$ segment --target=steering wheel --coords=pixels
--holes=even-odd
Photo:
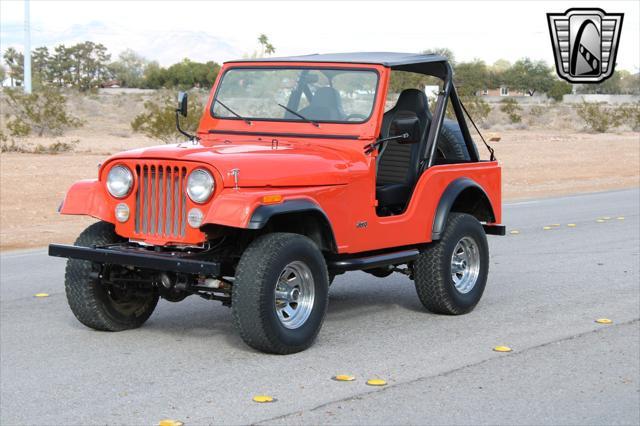
[[[350,114],[346,116],[346,121],[352,121],[352,119],[357,119],[362,121],[367,119],[368,117],[362,114]]]

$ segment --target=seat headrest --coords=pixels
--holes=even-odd
[[[419,112],[426,111],[427,113],[427,117],[430,118],[430,114],[429,110],[428,99],[425,93],[417,89],[405,89],[400,94],[396,104],[396,110],[411,111]]]
[[[339,105],[339,96],[336,90],[330,87],[322,87],[317,89],[311,101],[311,105],[318,106],[327,106],[334,107]]]

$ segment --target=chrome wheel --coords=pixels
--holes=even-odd
[[[480,271],[480,255],[477,243],[471,237],[463,237],[456,245],[451,258],[451,276],[457,291],[463,294],[470,292],[474,287],[477,281]]]
[[[315,294],[315,289],[313,276],[309,268],[305,263],[298,261],[294,261],[287,265],[280,274],[275,289],[275,306],[278,317],[283,326],[289,329],[296,329],[303,325],[309,317],[313,309]]]

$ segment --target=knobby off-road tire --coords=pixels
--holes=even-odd
[[[90,277],[93,267],[92,262],[74,259],[69,259],[66,266],[65,287],[68,303],[72,311],[78,320],[87,327],[102,331],[120,331],[140,327],[149,317],[155,309],[159,298],[157,289],[139,290],[135,293],[116,289],[101,283],[97,280]],[[125,241],[115,233],[113,224],[105,222],[98,222],[91,225],[82,232],[76,241],[74,245],[88,247],[94,245],[105,245]]]
[[[475,217],[467,214],[455,213],[450,213],[447,221],[445,230],[440,240],[432,243],[420,255],[414,264],[415,285],[420,301],[431,312],[443,314],[458,315],[470,312],[479,301],[483,293],[488,275],[489,261],[489,253],[486,235],[482,226]],[[468,268],[466,272],[470,274],[466,276],[464,271],[457,272],[464,262]],[[475,274],[475,280],[464,281],[464,277],[472,278]],[[473,264],[477,266],[476,274]]]
[[[246,248],[236,269],[236,275],[232,290],[232,315],[234,324],[245,343],[258,350],[270,353],[287,354],[298,352],[308,348],[314,341],[322,325],[327,310],[329,279],[325,259],[313,241],[302,235],[287,233],[273,233],[259,237]],[[308,299],[313,292],[312,300]]]
[[[461,130],[457,121],[449,119],[444,119],[437,145],[437,154],[439,158],[443,158],[447,160],[461,160],[459,161],[469,160],[470,158]]]

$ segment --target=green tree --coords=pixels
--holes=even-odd
[[[454,81],[461,96],[470,96],[474,95],[479,91],[488,87],[489,73],[486,64],[482,61],[478,59],[473,60],[475,61],[458,63],[455,68],[454,77]]]
[[[167,82],[167,70],[163,68],[155,61],[148,63],[145,69],[143,75],[142,87],[150,89],[158,89],[164,87]]]
[[[80,90],[84,91],[96,88],[106,79],[109,77],[109,72],[108,65],[110,57],[105,46],[101,44],[97,44],[87,40],[86,42],[77,44],[68,49],[66,52],[69,56],[68,60],[72,65],[70,70],[73,76],[73,85]]]
[[[59,87],[70,85],[72,84],[73,78],[71,71],[73,64],[70,55],[70,50],[63,43],[54,48],[53,55],[52,53],[50,62],[51,82]]]
[[[212,61],[205,63],[194,62],[186,58],[181,62],[171,65],[164,74],[164,87],[175,87],[183,89],[200,88],[207,88],[211,87],[220,69],[220,65]]]
[[[150,62],[132,50],[128,49],[118,55],[118,60],[109,64],[109,69],[111,76],[119,82],[122,87],[142,87],[146,69]]]
[[[621,74],[623,72],[620,85],[622,93],[626,94],[630,94],[639,95],[640,93],[640,73],[631,74],[631,73],[625,70],[621,70]]]
[[[519,60],[510,68],[504,72],[504,83],[511,88],[525,92],[532,96],[537,92],[547,92],[553,83],[555,79],[552,73],[552,69],[543,61],[533,61],[527,57]]]
[[[494,62],[492,66],[490,67],[492,71],[499,73],[505,72],[506,71],[511,68],[511,64],[508,60],[504,59],[499,59]]]
[[[556,79],[551,85],[547,92],[547,96],[558,102],[562,101],[564,95],[572,93],[572,85],[563,80]]]
[[[12,47],[9,47],[4,53],[3,57],[8,68],[8,73],[10,80],[11,86],[18,86],[22,85],[23,75],[24,69],[23,71],[24,58],[23,54]]]
[[[433,54],[442,56],[447,58],[449,62],[452,66],[455,66],[456,60],[455,62],[455,57],[454,53],[451,49],[439,47],[435,47],[423,51],[422,53],[425,54]]]
[[[50,83],[52,79],[51,62],[51,57],[47,47],[37,47],[32,53],[32,78],[35,85],[40,85]]]
[[[636,94],[640,93],[640,74],[632,75],[628,70],[617,70],[606,80],[597,84],[589,84],[579,85],[577,88],[577,92],[581,94]]]

